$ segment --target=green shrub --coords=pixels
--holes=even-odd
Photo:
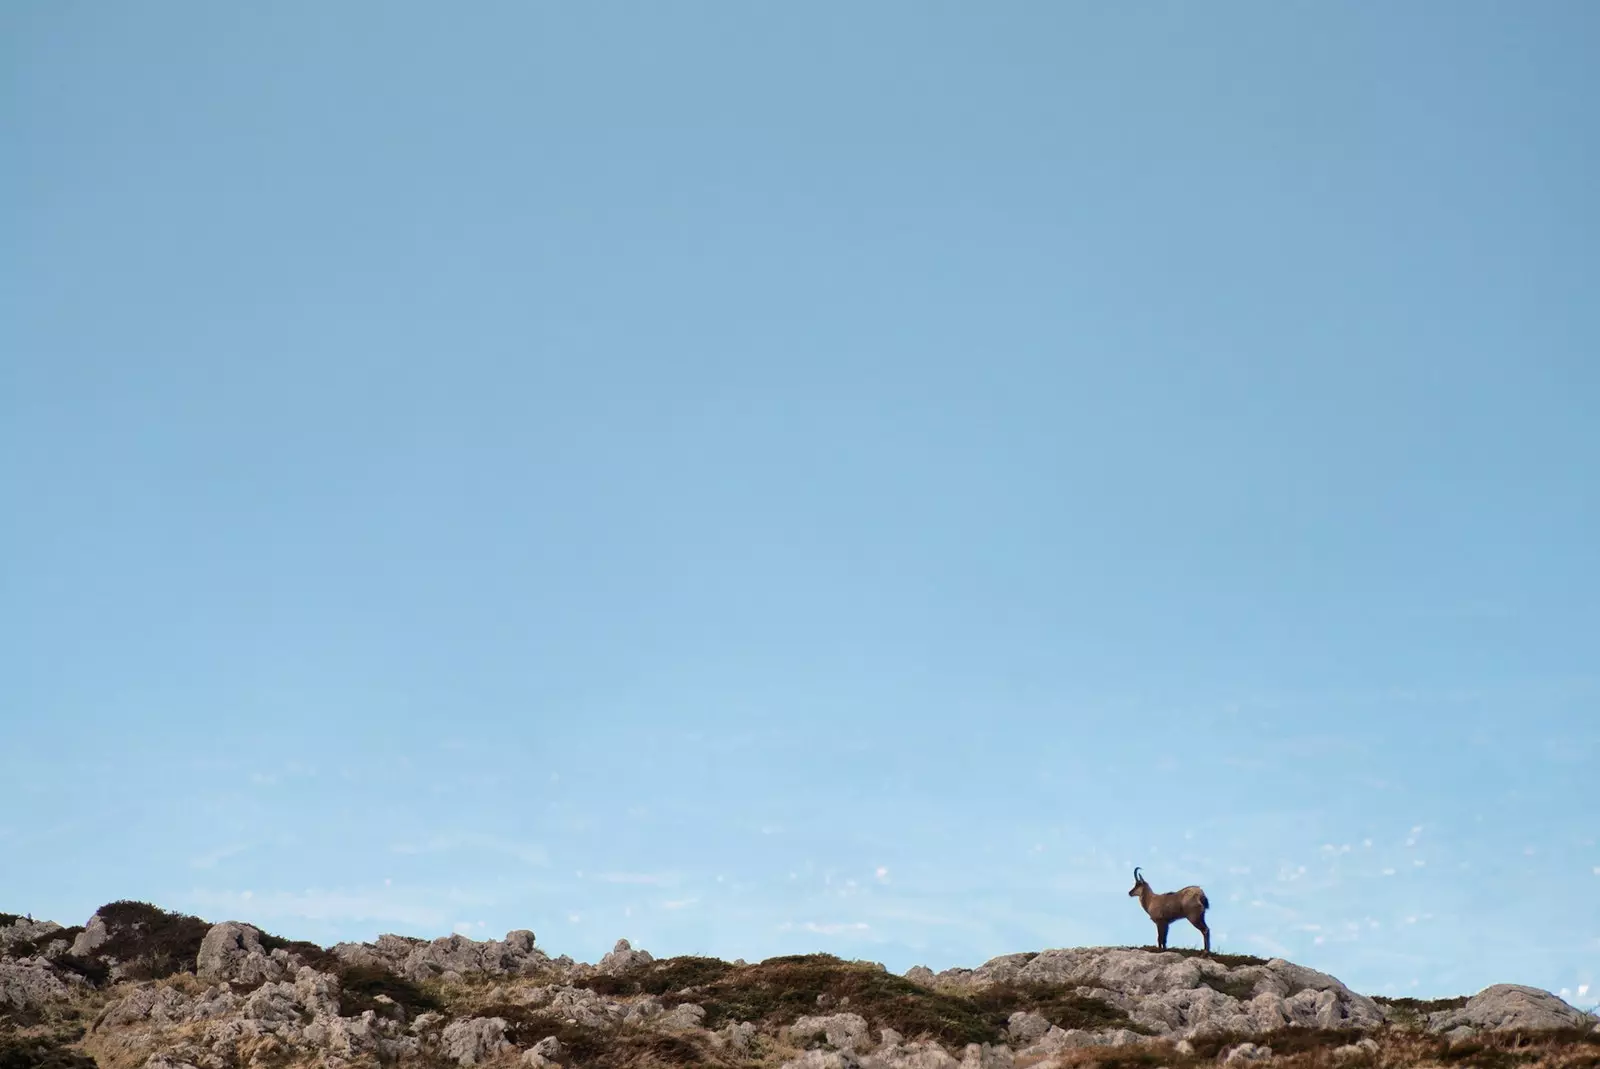
[[[210,925],[200,918],[162,909],[146,902],[121,900],[102,906],[97,912],[108,929],[108,940],[96,950],[95,955],[123,963],[125,975],[132,979],[158,979],[180,971],[194,971],[200,947]]]
[[[402,1007],[409,1018],[423,1012],[443,1010],[443,1006],[438,1000],[412,982],[380,966],[368,965],[342,965],[335,971],[340,981],[340,1016],[356,1017],[369,1008],[383,1014],[377,996],[384,995]]]
[[[1002,1029],[1011,1014],[1020,1010],[1039,1014],[1051,1023],[1065,1029],[1095,1030],[1125,1028],[1136,1032],[1147,1033],[1147,1029],[1134,1023],[1123,1011],[1099,998],[1078,994],[1072,985],[1036,984],[997,984],[976,992],[968,998],[998,1029]]]
[[[1201,985],[1239,1000],[1248,1000],[1253,997],[1257,981],[1253,978],[1226,976],[1202,975],[1200,979]]]
[[[99,986],[109,979],[110,968],[104,962],[92,957],[82,957],[66,953],[50,959],[57,968],[74,973],[82,977],[92,985]]]
[[[587,985],[597,993],[613,997],[647,994],[658,996],[688,988],[697,988],[720,980],[735,967],[716,958],[692,956],[685,956],[666,959],[630,969],[622,973],[594,977]]]
[[[475,1010],[475,1016],[500,1017],[507,1022],[506,1038],[520,1047],[528,1047],[549,1036],[555,1036],[566,1051],[564,1060],[587,1069],[632,1069],[650,1066],[715,1066],[728,1064],[722,1054],[707,1047],[701,1037],[625,1027],[612,1031],[592,1028],[522,1004],[498,1003]]]

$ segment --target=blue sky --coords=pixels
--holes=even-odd
[[[0,718],[0,906],[80,924],[98,903],[127,896],[319,941],[532,927],[547,949],[592,960],[623,935],[655,952],[757,957],[811,949],[935,969],[1043,946],[1147,943],[1154,929],[1125,895],[1135,863],[1162,889],[1203,883],[1219,950],[1290,956],[1371,993],[1446,995],[1513,980],[1600,1002],[1600,567],[1596,65],[1600,10],[1588,2],[1407,4],[335,5],[288,2],[264,6],[12,4],[0,11],[3,248],[0,258]]]

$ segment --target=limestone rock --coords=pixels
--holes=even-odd
[[[753,1023],[745,1021],[730,1023],[717,1034],[731,1051],[740,1055],[749,1055],[754,1052],[759,1031]]]
[[[0,1011],[28,1012],[42,1009],[51,1004],[62,1002],[70,998],[75,989],[83,989],[84,983],[75,974],[61,974],[42,959],[0,959]]]
[[[445,1027],[441,1035],[440,1048],[442,1054],[462,1066],[471,1066],[514,1048],[505,1038],[507,1023],[503,1018],[495,1017],[488,1018],[474,1017],[457,1021]]]
[[[700,1028],[706,1015],[705,1007],[692,1003],[684,1003],[667,1012],[660,1015],[656,1023],[660,1026],[672,1029],[688,1030]]]
[[[89,920],[84,929],[75,939],[70,951],[73,956],[86,957],[94,953],[110,939],[111,933],[106,923],[97,911]]]
[[[226,980],[252,984],[283,979],[290,971],[288,954],[280,950],[274,955],[267,952],[262,944],[260,930],[250,925],[237,922],[224,922],[212,926],[203,940],[196,962],[196,976],[205,981]]]
[[[1224,1052],[1221,1057],[1223,1066],[1236,1065],[1245,1065],[1255,1062],[1269,1060],[1272,1056],[1272,1050],[1270,1046],[1262,1046],[1252,1043],[1242,1043]]]
[[[825,1016],[803,1016],[789,1026],[790,1035],[798,1042],[805,1042],[822,1035],[828,1044],[836,1048],[854,1050],[868,1045],[870,1041],[868,1023],[864,1017],[854,1013],[839,1013]]]
[[[1589,1027],[1591,1018],[1548,991],[1523,985],[1499,984],[1485,988],[1459,1009],[1442,1011],[1428,1015],[1427,1030],[1432,1033],[1450,1033],[1461,1029],[1498,1031],[1505,1030],[1538,1031]]]
[[[781,1069],[862,1069],[862,1063],[851,1051],[834,1051],[808,1050],[797,1058],[782,1063]]]
[[[600,972],[610,974],[620,973],[636,967],[651,964],[655,960],[648,951],[634,950],[627,939],[619,939],[611,952],[603,956],[597,967]]]
[[[1379,1044],[1370,1037],[1364,1037],[1355,1043],[1342,1045],[1332,1050],[1332,1057],[1336,1063],[1347,1062],[1359,1058],[1375,1056],[1379,1050]]]

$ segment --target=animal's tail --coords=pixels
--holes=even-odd
[[[1201,893],[1200,900],[1201,905],[1205,909],[1209,909],[1209,901],[1204,892]]]

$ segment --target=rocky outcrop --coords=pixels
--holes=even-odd
[[[288,952],[282,948],[269,952],[263,947],[260,930],[250,925],[233,922],[225,922],[212,926],[205,937],[198,954],[196,973],[200,979],[213,982],[225,980],[251,984],[280,980],[294,971],[294,965]]]
[[[616,974],[652,963],[655,959],[648,951],[634,950],[628,939],[618,939],[612,951],[603,956],[597,967],[598,971],[607,974]]]
[[[440,1038],[440,1054],[462,1066],[472,1066],[515,1048],[506,1038],[507,1022],[501,1018],[470,1017],[453,1023],[444,1028]]]
[[[1462,1037],[1485,1031],[1512,1030],[1530,1032],[1593,1028],[1596,1022],[1592,1016],[1571,1006],[1554,994],[1537,988],[1511,984],[1491,985],[1474,996],[1461,1009],[1441,1011],[1429,1015],[1426,1027],[1429,1032]]]
[[[97,911],[88,921],[83,931],[76,936],[70,952],[73,956],[86,957],[93,954],[109,941],[111,934],[106,922]]]
[[[113,903],[81,930],[7,916],[0,928],[0,975],[0,1018],[28,1013],[44,1024],[75,1011],[91,1024],[81,1046],[114,1069],[247,1069],[316,1064],[322,1069],[417,1065],[573,1067],[611,1043],[622,1062],[670,1050],[672,1058],[817,1069],[1051,1069],[1120,1054],[1133,1060],[1204,1058],[1236,1068],[1271,1062],[1278,1029],[1318,1029],[1321,1065],[1381,1064],[1405,1043],[1444,1050],[1457,1038],[1509,1032],[1563,1034],[1600,1023],[1546,991],[1512,984],[1491,987],[1462,1003],[1373,1002],[1329,975],[1280,959],[1207,958],[1176,952],[1084,947],[1000,956],[972,969],[908,970],[908,984],[884,978],[881,966],[832,958],[782,959],[750,966],[657,958],[623,939],[594,966],[547,956],[525,929],[485,942],[456,935],[430,941],[393,935],[331,949],[283,941],[239,920],[213,925],[137,903]],[[153,973],[149,964],[157,952],[182,961],[180,974]],[[106,974],[113,954],[127,957],[136,971]],[[93,960],[68,958],[67,936]]]
[[[1109,948],[1074,948],[998,957],[974,969],[952,969],[936,974],[918,966],[906,976],[943,989],[978,990],[997,984],[1045,984],[1075,987],[1123,1011],[1137,1028],[1156,1036],[1186,1037],[1261,1032],[1296,1025],[1330,1028],[1371,1029],[1383,1025],[1383,1012],[1370,998],[1351,991],[1334,977],[1277,958],[1258,965],[1227,965],[1212,959],[1166,952]],[[1023,1016],[1011,1021],[1012,1037],[1031,1043],[1044,1042],[1046,1021]],[[1075,1045],[1088,1042],[1074,1036]]]
[[[393,935],[381,935],[376,943],[341,943],[331,948],[334,955],[351,964],[373,965],[388,969],[417,983],[435,979],[457,979],[474,974],[497,976],[534,975],[552,970],[555,966],[547,955],[535,945],[534,933],[527,930],[515,930],[507,933],[505,940],[475,941],[459,934],[434,940],[430,942]]]
[[[0,1014],[11,1013],[22,1015],[41,1012],[66,1003],[86,986],[80,977],[57,970],[46,961],[35,958],[19,960],[0,960]]]
[[[836,1048],[852,1050],[869,1046],[869,1024],[865,1018],[856,1013],[839,1013],[827,1016],[804,1016],[796,1020],[788,1029],[793,1040],[803,1043],[820,1037],[828,1044]]]

